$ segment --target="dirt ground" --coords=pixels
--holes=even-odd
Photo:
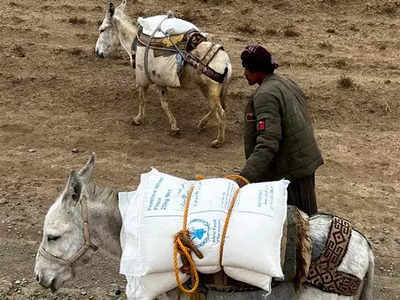
[[[399,219],[400,183],[400,39],[400,2],[384,0],[359,1],[355,0],[203,0],[129,0],[127,10],[132,18],[161,14],[170,9],[212,35],[213,40],[222,43],[233,60],[233,81],[228,95],[227,112],[228,125],[226,142],[221,149],[213,149],[209,145],[216,135],[215,121],[211,123],[199,134],[195,124],[207,111],[207,101],[196,91],[173,90],[170,94],[170,105],[182,130],[179,138],[168,135],[168,125],[155,89],[150,89],[146,123],[142,127],[130,125],[138,109],[134,75],[125,53],[119,49],[112,59],[104,60],[93,56],[99,23],[103,19],[107,0],[1,0],[0,5],[0,281],[0,299],[120,299],[124,283],[118,272],[118,264],[103,253],[96,254],[89,267],[77,274],[77,278],[56,294],[51,294],[36,283],[33,277],[34,257],[39,244],[45,213],[64,185],[71,169],[79,169],[93,150],[97,154],[96,183],[131,190],[138,184],[139,174],[154,166],[161,171],[187,178],[200,174],[207,177],[224,176],[241,167],[244,161],[241,131],[244,106],[252,90],[243,79],[239,56],[245,45],[256,42],[263,44],[273,53],[281,74],[286,74],[302,86],[308,96],[317,138],[326,163],[317,171],[318,204],[321,211],[334,213],[346,217],[369,238],[376,256],[376,299],[400,299],[400,223]]]

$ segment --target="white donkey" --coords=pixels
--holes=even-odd
[[[225,99],[232,72],[232,66],[231,61],[228,55],[225,51],[219,50],[208,66],[220,74],[225,74],[224,82],[220,83],[216,82],[188,64],[184,65],[181,77],[181,87],[194,89],[198,87],[207,99],[208,97],[209,111],[198,123],[198,128],[203,130],[211,116],[215,116],[217,120],[217,138],[210,143],[214,147],[219,147],[224,143],[226,126],[225,105]],[[111,2],[99,30],[99,36],[96,45],[95,52],[98,57],[108,57],[117,45],[121,44],[129,56],[133,66],[134,62],[133,55],[131,48],[137,33],[137,28],[132,21],[124,12],[126,5],[126,0],[123,0],[121,4],[115,8]],[[167,98],[167,88],[158,85],[161,96],[161,105],[167,116],[170,124],[171,135],[180,132],[176,120],[169,108]],[[150,82],[148,81],[139,86],[139,110],[137,116],[133,118],[133,124],[138,125],[143,124],[145,117],[145,111],[146,95]],[[213,43],[206,41],[198,45],[191,53],[198,57],[204,57]],[[144,62],[135,62],[139,64],[144,65]]]
[[[45,218],[43,232],[43,237],[38,251],[34,270],[37,281],[43,286],[56,291],[68,280],[72,278],[77,268],[88,262],[93,250],[100,248],[119,259],[121,255],[120,232],[122,223],[118,205],[118,191],[113,189],[100,187],[92,181],[92,174],[95,158],[93,153],[88,162],[78,173],[72,171],[63,192],[59,196],[49,210]],[[296,292],[293,287],[293,283],[284,282],[273,288],[267,299],[272,300],[357,300],[373,300],[374,257],[371,249],[366,239],[358,232],[353,229],[348,249],[347,262],[342,262],[341,266],[345,263],[352,274],[364,279],[357,295],[350,297],[324,292],[312,286],[306,286]],[[310,226],[312,242],[312,253],[313,259],[319,257],[325,246],[330,228],[332,217],[327,215],[317,215],[310,218]],[[251,299],[258,300],[265,299],[264,291],[232,293],[225,294],[221,292],[209,291],[206,299]],[[176,289],[161,297],[167,299],[177,299],[180,290]]]

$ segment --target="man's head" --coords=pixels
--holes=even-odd
[[[259,45],[249,45],[242,51],[241,56],[242,64],[245,69],[245,76],[250,86],[256,83],[261,84],[267,74],[272,74],[279,65],[275,64],[270,53],[266,49]]]

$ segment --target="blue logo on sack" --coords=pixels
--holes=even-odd
[[[200,219],[193,219],[189,224],[189,230],[191,234],[191,239],[195,246],[200,247],[204,246],[209,240],[209,224],[207,221]]]

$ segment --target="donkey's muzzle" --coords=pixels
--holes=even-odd
[[[96,48],[94,51],[96,56],[100,58],[104,58],[104,54],[98,50]]]

